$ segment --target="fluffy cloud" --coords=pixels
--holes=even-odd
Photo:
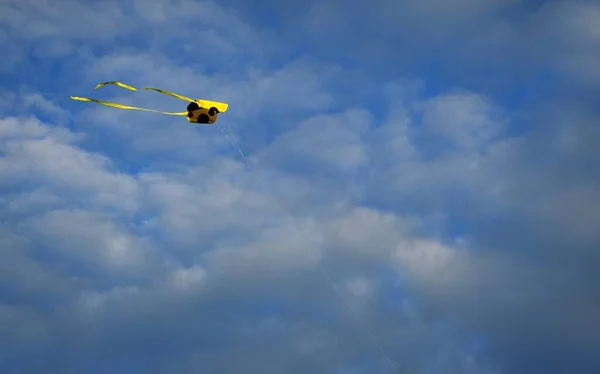
[[[368,8],[332,1],[271,7],[279,20],[290,24],[264,27],[265,15],[236,2],[108,2],[94,7],[75,2],[10,2],[0,6],[2,28],[11,38],[0,38],[11,54],[1,65],[9,87],[0,97],[0,178],[2,182],[0,242],[0,366],[3,372],[203,371],[236,372],[393,372],[383,349],[402,371],[437,373],[595,373],[600,366],[594,355],[600,333],[598,292],[598,205],[597,108],[582,88],[594,88],[594,3],[550,3],[537,8],[517,2],[472,1],[408,3],[378,1]],[[190,126],[184,119],[121,111],[61,99],[73,94],[167,110],[180,110],[183,103],[153,92],[131,92],[112,87],[90,90],[98,81],[115,79],[229,102],[232,108],[219,120],[220,128]],[[538,65],[558,76],[579,77],[570,94],[553,80],[554,102],[535,92],[542,86],[526,72]],[[457,51],[437,74],[426,66],[436,49]],[[510,91],[524,94],[508,98],[488,83],[506,78]],[[220,130],[238,140],[248,159],[242,159]],[[477,78],[492,65],[499,73],[486,81]],[[360,34],[345,26],[370,23]],[[493,65],[480,47],[495,49]],[[535,54],[547,60],[522,61]],[[553,51],[543,37],[556,41]],[[399,79],[417,73],[420,79]]]

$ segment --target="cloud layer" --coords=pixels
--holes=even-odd
[[[237,373],[393,373],[395,364],[402,373],[597,373],[600,367],[596,352],[600,342],[599,254],[600,196],[598,101],[600,69],[598,18],[600,9],[595,2],[444,1],[402,2],[305,2],[292,5],[267,1],[256,7],[237,1],[104,2],[97,5],[75,1],[7,2],[0,5],[0,45],[10,52],[0,65],[0,180],[0,369],[3,373],[206,372]],[[182,102],[153,92],[129,92],[113,87],[91,90],[97,82],[118,79],[138,87],[156,87],[231,103],[216,127],[192,127],[184,120],[147,113],[122,111],[68,100],[71,94],[172,111],[182,111]],[[245,160],[227,138],[241,147]]]

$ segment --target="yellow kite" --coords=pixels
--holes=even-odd
[[[139,110],[169,115],[182,116],[186,116],[189,123],[208,124],[214,124],[219,113],[224,113],[228,108],[228,104],[226,103],[200,99],[195,100],[190,98],[167,91],[155,88],[142,88],[145,90],[151,90],[180,99],[189,103],[186,112],[164,112],[148,109],[108,102],[95,99],[73,96],[69,97],[74,100],[93,102],[106,106],[129,110]],[[120,82],[115,81],[98,83],[94,88],[95,90],[106,85],[111,84],[132,91],[138,91],[136,88]]]

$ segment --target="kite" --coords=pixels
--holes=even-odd
[[[95,99],[75,96],[70,96],[71,99],[79,101],[94,102],[103,105],[116,108],[128,110],[139,110],[168,115],[181,116],[186,116],[189,123],[206,124],[214,124],[219,113],[224,113],[228,108],[228,104],[226,103],[201,99],[193,99],[168,91],[156,88],[143,88],[143,90],[150,90],[158,92],[165,95],[171,96],[189,103],[185,112],[164,112],[143,108],[108,102]],[[107,85],[114,85],[132,91],[138,91],[137,89],[129,85],[116,81],[98,83],[94,88],[94,90]]]

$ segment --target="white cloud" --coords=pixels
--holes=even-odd
[[[27,93],[21,95],[21,99],[26,109],[33,108],[39,109],[43,113],[47,115],[52,116],[57,120],[64,120],[68,118],[70,114],[69,112],[48,100],[44,98],[41,94],[37,93]]]
[[[385,213],[366,208],[356,207],[340,217],[337,217],[326,224],[326,228],[329,234],[328,241],[333,248],[339,248],[352,254],[367,258],[385,258],[402,239],[410,234],[411,224],[410,220],[404,220],[391,213]]]
[[[44,125],[35,119],[19,120],[15,118],[0,119],[1,148],[4,156],[0,161],[0,176],[8,186],[26,182],[35,183],[42,191],[47,188],[59,190],[63,193],[69,191],[74,195],[89,196],[99,205],[110,206],[117,205],[134,210],[137,203],[137,183],[132,177],[110,171],[111,163],[109,159],[101,155],[86,153],[72,144],[78,137],[74,134],[59,128],[54,129]]]
[[[498,111],[488,99],[477,94],[460,92],[442,95],[426,101],[422,106],[423,124],[431,132],[453,142],[460,147],[469,150],[478,148],[486,144],[502,131],[502,123],[497,113]]]
[[[11,65],[22,63],[25,52],[19,49],[19,43],[31,43],[35,46],[34,55],[40,58],[57,57],[67,56],[77,45],[70,42],[74,41],[79,43],[83,40],[109,41],[125,32],[129,26],[127,19],[115,1],[111,1],[100,4],[86,4],[73,0],[57,1],[35,2],[30,1],[16,2],[5,2],[0,5],[0,22],[9,29],[11,37],[10,43],[11,47]],[[76,13],[77,17],[69,16]]]
[[[310,118],[304,121],[295,129],[280,136],[267,148],[263,150],[257,156],[262,163],[283,166],[281,162],[302,163],[307,163],[311,171],[324,165],[332,173],[331,169],[351,172],[368,163],[368,155],[362,137],[368,132],[371,121],[371,115],[366,110],[349,110],[337,115],[321,115]]]
[[[104,271],[108,273],[113,270],[124,271],[140,271],[151,255],[153,249],[141,238],[136,238],[114,222],[110,218],[84,211],[76,211],[56,210],[37,217],[26,219],[19,225],[22,232],[29,231],[29,237],[50,248],[50,250],[74,260],[83,261],[84,266],[93,267],[104,267]]]
[[[356,277],[346,282],[346,286],[348,290],[355,296],[360,297],[364,297],[368,296],[373,290],[373,282],[368,279],[364,277]]]
[[[121,174],[111,166],[108,158],[86,152],[70,132],[57,132],[35,120],[24,122],[23,128],[15,118],[3,127],[6,149],[23,181],[35,180],[43,176],[44,188],[11,201],[27,201],[30,217],[25,217],[16,225],[34,244],[42,243],[64,257],[101,271],[103,276],[144,275],[151,279],[147,286],[115,278],[108,289],[81,286],[86,282],[73,282],[72,300],[63,309],[66,316],[70,306],[75,306],[77,323],[92,323],[98,328],[111,319],[125,324],[133,320],[151,321],[172,306],[185,313],[213,300],[255,295],[299,304],[311,301],[324,307],[344,308],[322,279],[315,277],[318,261],[326,260],[332,273],[361,315],[372,321],[382,313],[376,303],[383,287],[374,269],[383,264],[397,264],[400,275],[409,277],[416,287],[427,295],[458,295],[472,279],[479,279],[468,266],[472,261],[433,239],[413,239],[418,222],[368,208],[354,207],[352,194],[320,200],[323,205],[312,208],[314,197],[337,195],[340,191],[322,192],[320,184],[299,185],[302,194],[294,204],[304,205],[306,217],[282,217],[296,210],[275,213],[275,207],[255,177],[271,182],[268,187],[277,197],[293,195],[296,187],[282,170],[257,170],[257,174],[244,172],[240,162],[219,158],[187,170],[141,172],[134,177]],[[425,169],[431,166],[416,157],[418,147],[407,134],[406,121],[388,121],[376,137],[370,127],[372,119],[361,110],[336,117],[321,117],[319,125],[335,127],[338,131],[317,135],[339,141],[339,134],[344,134],[343,143],[362,148],[360,162],[366,155],[366,139],[385,140],[382,151],[392,155],[394,149],[406,149],[413,165]],[[337,346],[336,331],[314,329],[315,333],[297,332],[283,324],[281,342],[288,342],[287,355],[333,351]],[[340,160],[333,150],[320,152],[328,142],[321,139],[312,147],[302,148],[309,156],[335,166]],[[377,324],[377,334],[390,333],[389,342],[411,328],[394,319],[399,326],[387,331],[382,322]],[[97,344],[108,339],[106,333],[89,331],[82,340]],[[143,214],[142,225],[135,227],[120,220]],[[307,136],[314,141],[313,133],[303,130],[291,129],[299,141]],[[71,191],[79,191],[89,211],[80,207]],[[48,205],[49,212],[35,212],[36,200]],[[64,163],[61,168],[49,161],[53,157]],[[5,169],[5,178],[15,180],[10,169]],[[141,310],[153,310],[151,317],[144,317]],[[359,350],[356,340],[349,351]],[[346,182],[345,176],[338,176],[340,185]],[[133,327],[121,333],[136,334]],[[313,327],[316,321],[310,320],[303,323]],[[442,181],[452,170],[438,177]],[[280,362],[283,368],[291,357]],[[423,180],[421,189],[431,184]],[[354,122],[355,113],[363,120]],[[161,334],[159,329],[147,334]]]
[[[223,119],[235,123],[253,164],[251,172],[222,151],[229,146],[215,127],[194,127],[178,119],[114,110],[89,104],[73,122],[78,133],[28,117],[4,117],[0,123],[0,174],[6,193],[0,198],[4,227],[0,234],[0,285],[27,307],[0,306],[0,329],[34,353],[51,346],[40,338],[35,346],[28,343],[30,338],[61,336],[61,345],[51,344],[57,357],[91,357],[102,351],[106,367],[147,360],[157,373],[165,367],[226,372],[324,371],[357,363],[376,371],[381,355],[355,325],[317,270],[318,261],[325,261],[333,279],[395,359],[409,367],[445,372],[455,364],[477,373],[486,363],[477,363],[462,334],[437,327],[446,318],[492,336],[497,349],[518,344],[523,336],[508,327],[518,321],[534,340],[556,343],[559,333],[573,330],[569,342],[593,341],[595,302],[582,302],[591,291],[575,292],[592,272],[594,253],[580,249],[582,242],[595,244],[595,191],[588,179],[571,182],[587,159],[575,157],[595,144],[595,131],[577,129],[562,133],[561,143],[550,137],[533,148],[569,164],[539,170],[530,140],[541,135],[500,140],[507,119],[492,100],[474,91],[454,91],[423,99],[415,89],[374,83],[347,103],[330,85],[355,76],[344,69],[307,57],[271,69],[265,60],[285,49],[266,32],[252,28],[240,13],[211,3],[169,2],[158,4],[135,1],[136,18],[130,18],[121,3],[98,8],[72,2],[43,4],[30,14],[15,14],[13,10],[34,8],[31,3],[3,5],[3,22],[34,52],[51,60],[77,48],[76,61],[89,63],[71,77],[81,87],[115,101],[168,110],[181,104],[159,94],[90,89],[99,80],[122,79],[136,86],[153,86],[230,102],[231,108]],[[436,14],[420,5],[410,5],[412,13],[435,17],[446,26],[465,21],[460,31],[426,30],[418,16],[408,25],[397,20],[396,3],[378,3],[361,13],[357,19],[381,29],[422,30],[426,41],[440,36],[447,41],[478,24],[475,16],[492,14],[506,5],[469,1],[455,3],[454,11]],[[108,54],[96,55],[114,36],[145,40],[147,49],[111,48]],[[19,98],[46,115],[65,113],[61,107],[35,94]],[[573,33],[595,42],[591,13],[574,17]],[[442,157],[432,157],[432,134],[453,144]],[[103,154],[85,149],[100,133],[112,141]],[[554,234],[557,242],[531,239],[536,229]],[[312,9],[339,13],[339,4],[325,3]],[[580,305],[577,322],[560,305]],[[224,348],[206,348],[204,341],[216,335]],[[64,19],[68,7],[84,12],[77,20]],[[221,47],[205,58],[196,45]],[[357,54],[366,51],[359,37],[350,41]],[[445,240],[457,233],[467,237],[466,244]],[[131,174],[120,171],[131,163],[144,164]],[[415,44],[430,48],[412,32],[405,32]],[[442,240],[427,231],[435,219]],[[407,294],[392,294],[394,278]],[[384,114],[372,103],[385,95]],[[255,62],[237,69],[246,53]],[[404,44],[394,44],[394,51],[415,51]],[[556,245],[567,237],[575,250]],[[389,17],[375,23],[367,13]],[[219,62],[223,74],[207,73]],[[3,107],[10,108],[15,99],[8,94]],[[492,252],[500,237],[504,252]],[[269,193],[285,208],[277,211]],[[584,267],[570,256],[589,259]],[[580,118],[566,117],[565,123],[581,123]],[[514,37],[518,32],[501,33],[500,39]],[[546,310],[545,319],[536,318],[536,310]],[[342,14],[334,23],[355,19]],[[530,221],[547,220],[535,229]],[[379,42],[366,34],[375,50]],[[419,302],[406,301],[412,292]]]
[[[398,244],[392,257],[402,272],[406,272],[410,279],[414,279],[428,288],[433,288],[443,294],[444,289],[448,291],[456,287],[457,283],[460,285],[468,284],[471,279],[465,278],[468,274],[462,267],[469,264],[470,259],[467,254],[463,253],[457,248],[452,248],[430,239],[409,239]]]
[[[206,271],[201,267],[195,264],[192,268],[184,269],[180,269],[173,271],[170,280],[171,284],[178,289],[186,290],[195,288],[201,286],[206,276]]]
[[[209,254],[207,258],[216,275],[224,280],[231,279],[237,284],[242,283],[248,285],[255,282],[264,287],[271,282],[297,276],[304,271],[316,269],[323,256],[323,239],[316,222],[293,221],[280,227],[267,228],[253,241],[236,246],[221,247]]]
[[[264,226],[270,222],[269,213],[271,203],[263,191],[253,189],[248,183],[248,176],[238,174],[243,170],[240,164],[232,161],[218,161],[207,167],[194,168],[184,174],[145,173],[139,176],[148,197],[146,204],[159,212],[156,222],[169,238],[180,245],[192,245],[215,232],[227,232],[237,235],[246,235],[251,231]]]

